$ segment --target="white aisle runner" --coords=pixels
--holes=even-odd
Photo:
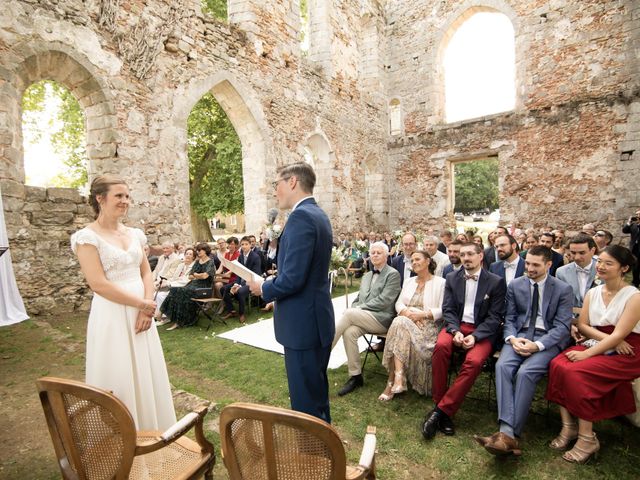
[[[284,348],[276,341],[274,332],[273,319],[269,318],[218,335],[219,337],[259,348],[284,354]],[[331,353],[328,368],[335,369],[343,365],[347,360],[345,351],[342,339],[340,339]],[[336,321],[339,319],[346,308],[345,295],[332,299]],[[367,347],[367,343],[362,336],[358,341],[358,345],[361,352]],[[357,294],[354,292],[348,296],[349,304],[354,300]]]

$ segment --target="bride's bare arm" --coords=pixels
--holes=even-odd
[[[112,302],[134,307],[143,310],[149,310],[152,314],[155,309],[155,303],[152,299],[141,298],[130,293],[111,282],[107,279],[96,247],[90,244],[79,244],[77,247],[77,254],[82,272],[86,280],[93,292]],[[145,282],[145,297],[147,292],[147,286]],[[153,287],[151,283],[151,291],[153,291]]]

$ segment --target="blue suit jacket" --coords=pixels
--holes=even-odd
[[[503,279],[481,268],[474,306],[474,322],[475,330],[473,334],[477,340],[489,339],[493,343],[499,338],[505,309],[505,293],[506,287]],[[446,331],[450,333],[460,330],[460,326],[464,310],[466,284],[464,267],[458,271],[447,275],[443,303],[443,315]]]
[[[573,262],[559,268],[556,272],[556,278],[570,285],[573,292],[573,306],[578,308],[582,307],[586,291],[581,292],[575,262]],[[592,259],[590,272],[586,288],[587,292],[592,287],[596,274],[596,260]]]
[[[391,266],[394,268],[399,272],[401,285],[402,287],[404,280],[404,270],[405,266],[404,261],[404,255],[398,255],[392,259]],[[415,272],[412,271],[410,275],[412,277],[416,275]]]
[[[564,282],[548,275],[545,284],[542,300],[542,315],[547,333],[538,339],[547,349],[557,345],[561,350],[570,342],[570,327],[572,318],[573,296],[571,287]],[[531,299],[531,284],[528,277],[520,277],[512,281],[507,289],[507,308],[504,326],[504,338],[511,336],[516,336],[526,323],[530,315]]]
[[[252,250],[251,250],[246,258],[241,250],[238,260],[241,264],[258,275],[262,275],[262,260],[259,254]],[[235,281],[236,284],[245,285],[247,282],[239,277]]]
[[[506,278],[505,271],[504,263],[501,259],[492,263],[489,268],[489,271],[499,276],[504,279]],[[525,268],[525,261],[521,257],[517,257],[519,258],[518,264],[516,268],[516,273],[514,279],[523,276]]]
[[[301,350],[330,346],[335,333],[334,313],[330,295],[328,274],[332,247],[332,231],[328,217],[312,198],[303,201],[292,211],[280,237],[276,259],[278,273],[276,278],[265,282],[262,287],[263,298],[266,302],[275,301],[274,316],[274,328],[277,341],[287,348]]]

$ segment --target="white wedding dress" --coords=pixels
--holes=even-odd
[[[139,309],[112,302],[94,293],[87,329],[86,360],[86,383],[108,390],[125,403],[131,414],[138,430],[164,430],[175,423],[176,419],[165,361],[158,333],[154,321],[147,331],[135,334],[135,325]],[[76,254],[78,244],[90,244],[96,247],[107,279],[129,293],[140,297],[144,297],[144,287],[140,271],[146,237],[140,229],[127,228],[130,242],[127,251],[108,243],[90,228],[84,228],[71,236],[71,248]]]

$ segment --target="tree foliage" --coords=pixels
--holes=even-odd
[[[201,239],[202,223],[218,214],[234,214],[244,211],[243,175],[242,168],[242,151],[239,137],[227,116],[212,94],[207,93],[195,105],[188,119],[188,148],[190,183],[190,194],[192,213],[192,226],[197,238]]]
[[[201,0],[202,8],[203,12],[207,13],[220,20],[226,21],[228,17],[227,4],[227,0]]]
[[[484,160],[461,163],[455,165],[454,177],[455,179],[455,210],[466,212],[487,208],[492,209],[498,208],[499,204],[498,174],[499,170],[497,159]]]
[[[53,151],[62,157],[66,170],[59,173],[49,181],[50,186],[65,187],[80,187],[86,185],[88,181],[87,168],[88,163],[85,139],[85,122],[83,110],[76,99],[67,88],[57,82],[45,80],[33,84],[25,91],[22,102],[23,116],[23,128],[26,140],[31,143],[37,143],[42,137],[45,131],[49,132]],[[49,109],[54,113],[46,119]]]

